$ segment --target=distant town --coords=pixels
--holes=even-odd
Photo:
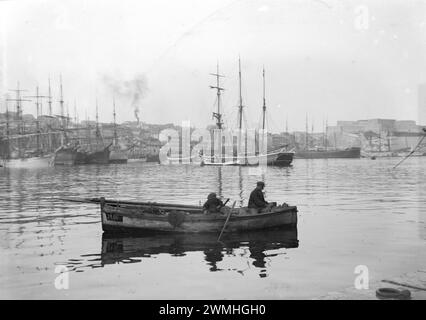
[[[36,119],[32,114],[24,114],[20,116],[15,112],[0,113],[0,141],[9,138],[9,147],[12,153],[12,158],[17,157],[18,149],[21,155],[30,154],[41,147],[44,152],[52,152],[61,145],[61,137],[65,131],[67,141],[78,141],[83,144],[95,141],[100,133],[105,144],[112,143],[116,133],[118,142],[122,149],[127,151],[129,159],[145,157],[156,157],[162,145],[159,135],[162,130],[172,128],[180,132],[181,126],[172,124],[151,124],[135,121],[128,121],[121,123],[103,123],[92,120],[85,120],[79,121],[75,118],[56,116],[40,116]],[[411,120],[379,119],[368,119],[353,121],[337,121],[337,125],[325,126],[321,132],[313,132],[307,122],[305,131],[273,133],[268,133],[268,147],[278,148],[284,145],[290,150],[344,149],[354,147],[360,147],[363,153],[395,153],[411,151],[416,145],[424,127]],[[419,152],[426,153],[426,145],[419,147]],[[213,125],[207,129],[215,129]]]

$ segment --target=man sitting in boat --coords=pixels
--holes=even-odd
[[[248,204],[248,208],[251,209],[252,213],[256,213],[260,211],[264,212],[265,211],[269,211],[271,207],[275,206],[277,204],[275,203],[269,203],[264,199],[264,195],[262,191],[265,187],[265,183],[261,181],[260,180],[257,184],[256,188],[251,192]]]
[[[217,199],[216,193],[210,193],[207,198],[207,201],[203,204],[204,213],[216,213],[220,212],[221,207],[223,206],[223,202],[218,198]]]

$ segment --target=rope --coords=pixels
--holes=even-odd
[[[392,168],[395,169],[397,167],[409,157],[415,152],[422,142],[426,137],[426,133],[420,140],[414,149],[406,156],[397,164]]]
[[[407,284],[401,283],[395,281],[387,280],[382,280],[382,282],[384,282],[396,285],[407,287],[413,289],[419,290],[426,291],[426,288],[415,286]]]

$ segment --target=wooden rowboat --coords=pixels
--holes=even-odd
[[[222,229],[226,220],[227,214],[204,214],[201,206],[182,205],[158,203],[121,201],[107,200],[101,197],[100,200],[102,227],[104,231],[113,232],[145,232],[190,233],[199,233],[210,232],[219,233]],[[252,213],[253,209],[249,209],[245,207],[232,209],[226,208],[227,210],[231,210],[231,215],[226,228],[225,232],[242,232],[254,230],[266,229],[283,226],[297,226],[297,206],[275,206],[268,212]]]

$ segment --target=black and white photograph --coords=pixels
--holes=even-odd
[[[426,0],[23,0],[0,0],[0,300],[156,300],[150,312],[162,318],[249,315],[261,318],[272,312],[266,301],[311,300],[426,300]]]

